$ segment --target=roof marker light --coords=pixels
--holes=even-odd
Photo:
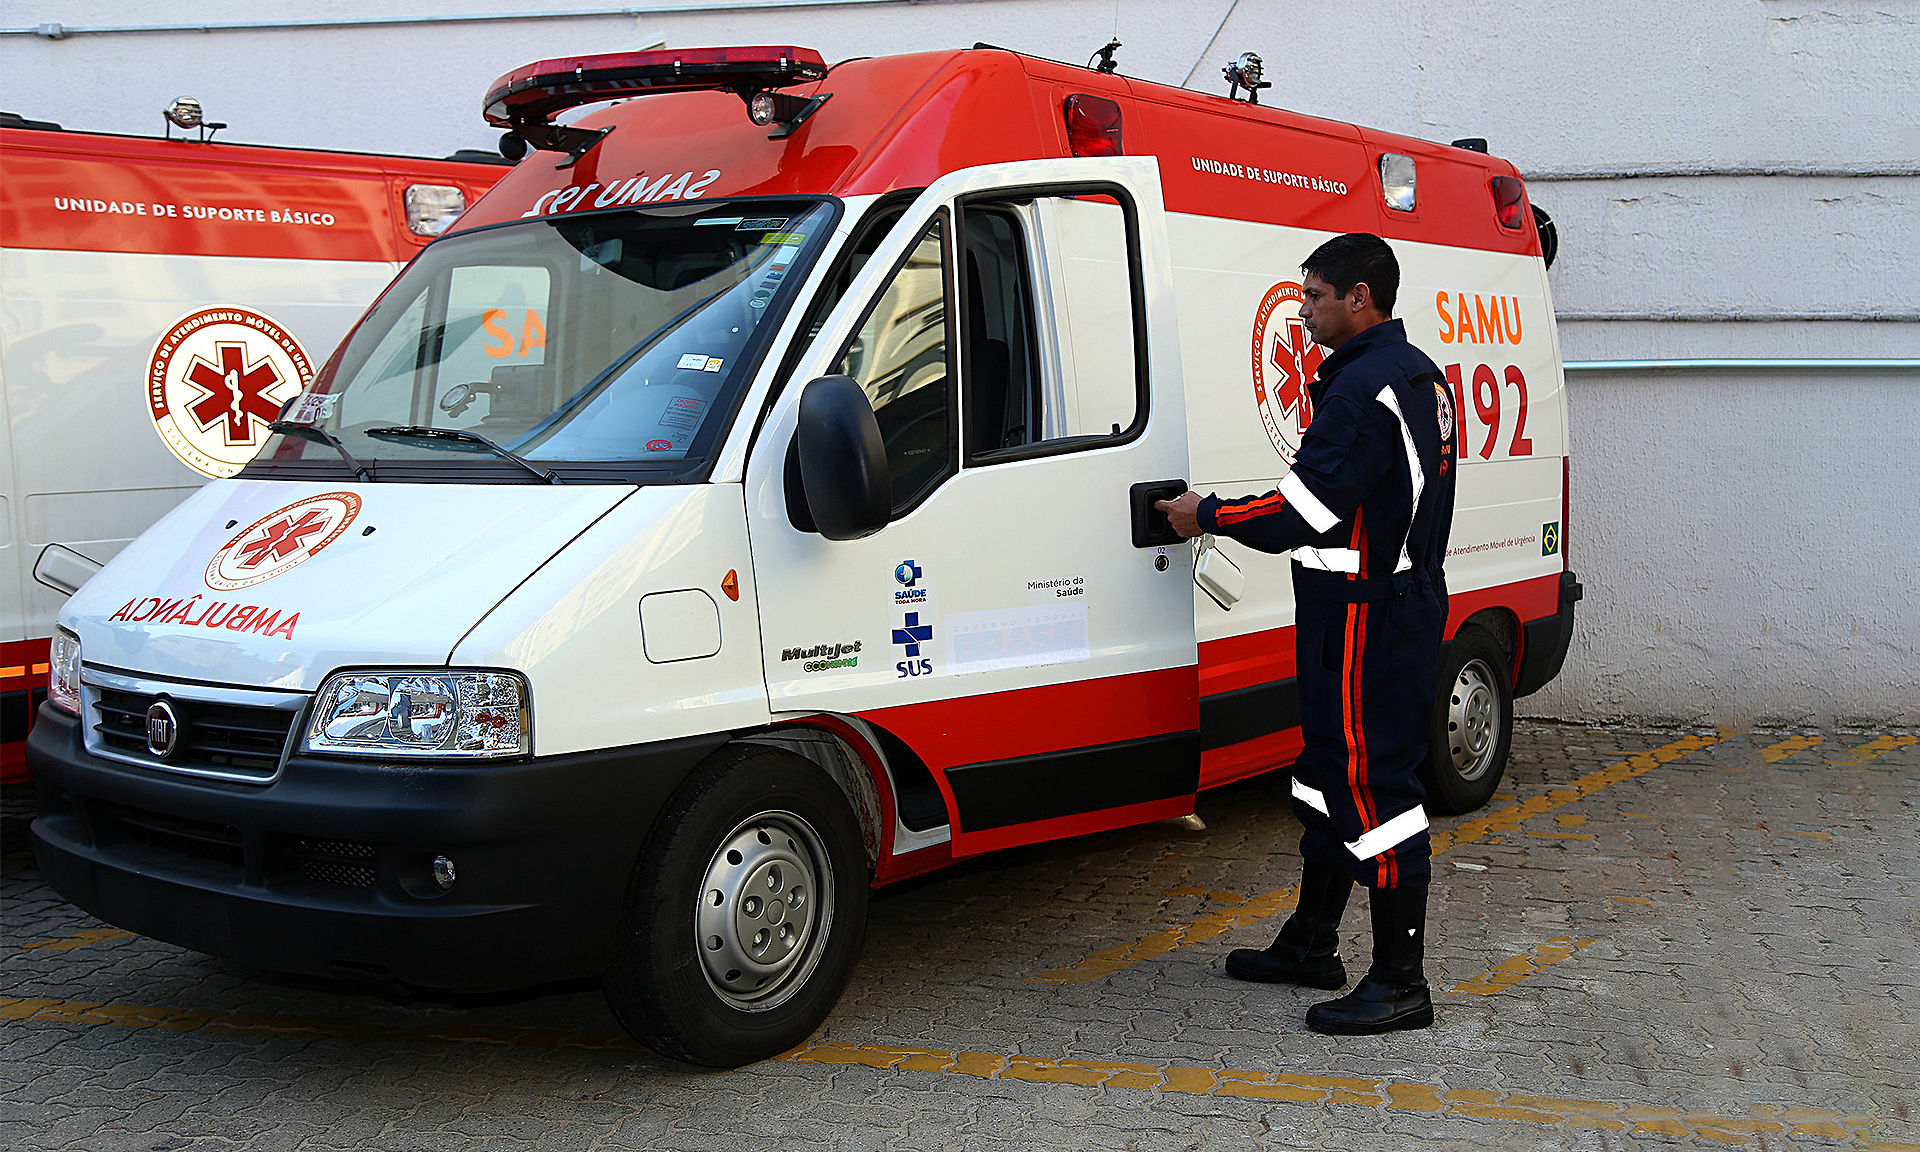
[[[1118,103],[1106,98],[1085,94],[1075,94],[1067,97],[1062,107],[1071,155],[1081,157],[1116,156],[1124,154],[1122,138],[1122,110]]]
[[[1502,227],[1513,230],[1519,230],[1525,222],[1524,184],[1519,178],[1507,176],[1491,177],[1490,185],[1494,203],[1496,218]]]
[[[538,61],[504,75],[491,86],[482,108],[487,123],[511,131],[536,148],[570,154],[559,167],[570,166],[612,129],[589,130],[553,123],[558,114],[578,106],[666,92],[729,90],[740,96],[756,124],[778,124],[769,138],[786,137],[828,100],[830,93],[804,98],[771,91],[821,80],[828,70],[823,58],[814,50],[790,46],[755,46],[614,53]]]
[[[1385,153],[1380,156],[1378,163],[1384,201],[1389,209],[1401,212],[1413,212],[1416,206],[1416,168],[1414,158],[1401,154]]]

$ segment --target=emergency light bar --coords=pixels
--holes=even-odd
[[[789,135],[830,97],[830,93],[806,99],[774,91],[822,79],[828,71],[824,59],[814,50],[791,46],[753,46],[616,53],[545,60],[526,65],[496,80],[485,99],[482,112],[488,124],[508,130],[533,147],[570,154],[560,167],[570,166],[612,128],[595,131],[554,124],[554,116],[576,106],[666,92],[729,90],[743,98],[754,124],[777,124],[769,139]]]

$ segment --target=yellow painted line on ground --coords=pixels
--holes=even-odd
[[[0,997],[0,1020],[155,1028],[173,1031],[269,1036],[295,1035],[353,1040],[443,1042],[546,1049],[614,1049],[640,1051],[644,1048],[625,1034],[616,1030],[558,1029],[464,1025],[444,1022],[409,1026],[370,1025],[349,1020],[241,1012],[206,1011],[85,1001]]]
[[[95,943],[112,940],[133,937],[136,933],[114,928],[102,928],[83,932],[71,937],[42,941],[20,945],[23,950],[65,951]]]
[[[1297,905],[1297,885],[1254,896],[1232,910],[1207,914],[1184,926],[1157,931],[1133,942],[1112,946],[1065,967],[1042,971],[1027,981],[1063,985],[1089,983],[1178,949],[1210,940],[1232,929],[1249,926]],[[1454,827],[1431,832],[1434,855],[1504,832],[1518,830],[1520,822],[1582,799],[1606,787],[1643,774],[1673,760],[1715,744],[1734,734],[1725,730],[1713,736],[1689,736],[1580,777],[1572,783]]]
[[[1920,743],[1920,737],[1884,735],[1846,751],[1837,759],[1827,760],[1829,765],[1861,765],[1879,756],[1900,748]]]
[[[1752,1135],[1852,1139],[1869,1152],[1920,1152],[1920,1145],[1881,1143],[1871,1138],[1882,1122],[1874,1116],[1784,1104],[1753,1104],[1736,1117],[1652,1105],[1451,1088],[1436,1084],[1286,1072],[1263,1072],[1148,1062],[1121,1062],[834,1042],[810,1042],[774,1058],[778,1062],[841,1065],[1175,1094],[1249,1098],[1315,1105],[1349,1104],[1387,1111],[1501,1120],[1682,1138],[1691,1135],[1731,1144],[1745,1144]],[[412,1026],[371,1025],[349,1020],[30,998],[0,998],[0,1021],[155,1028],[171,1031],[270,1037],[298,1036],[359,1041],[456,1043],[540,1049],[644,1050],[623,1033],[613,1030],[480,1026],[444,1022]]]
[[[1873,1116],[1791,1105],[1753,1104],[1737,1117],[1643,1104],[1548,1097],[1519,1093],[1447,1088],[1443,1085],[1365,1078],[1238,1070],[1154,1063],[1064,1059],[913,1047],[820,1042],[804,1045],[778,1058],[790,1062],[861,1066],[898,1072],[920,1072],[1187,1095],[1250,1098],[1310,1105],[1349,1104],[1385,1112],[1420,1113],[1681,1138],[1696,1137],[1743,1146],[1754,1136],[1820,1137],[1853,1141],[1876,1152],[1920,1152],[1920,1145],[1881,1143],[1872,1138],[1883,1122]]]
[[[1769,762],[1777,762],[1796,753],[1816,746],[1823,742],[1824,737],[1817,735],[1811,736],[1795,735],[1760,751],[1760,757]]]
[[[1452,992],[1483,995],[1495,994],[1574,955],[1578,951],[1595,942],[1596,937],[1553,937],[1545,943],[1536,946],[1528,953],[1508,959],[1482,974],[1455,986]]]

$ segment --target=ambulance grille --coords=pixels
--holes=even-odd
[[[98,807],[118,837],[145,845],[153,849],[237,870],[244,867],[245,854],[240,831],[233,826],[101,802]]]
[[[297,864],[301,875],[314,882],[350,888],[373,888],[377,882],[377,872],[374,866],[375,848],[371,843],[320,839],[297,839],[287,853]]]
[[[159,696],[101,688],[95,703],[96,731],[103,745],[124,756],[172,769],[199,769],[237,777],[267,781],[274,777],[297,713],[281,709],[217,703],[167,697],[180,723],[179,747],[165,761],[150,755],[146,741],[146,713]]]

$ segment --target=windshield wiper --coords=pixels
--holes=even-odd
[[[331,447],[353,468],[356,479],[362,482],[372,482],[372,476],[368,468],[356,459],[334,435],[315,425],[275,419],[267,425],[270,431],[325,444]]]
[[[363,433],[367,436],[394,439],[443,440],[480,445],[511,461],[547,483],[555,485],[565,483],[556,472],[551,470],[543,471],[512,451],[481,435],[463,430],[420,426],[390,426],[368,429]]]

